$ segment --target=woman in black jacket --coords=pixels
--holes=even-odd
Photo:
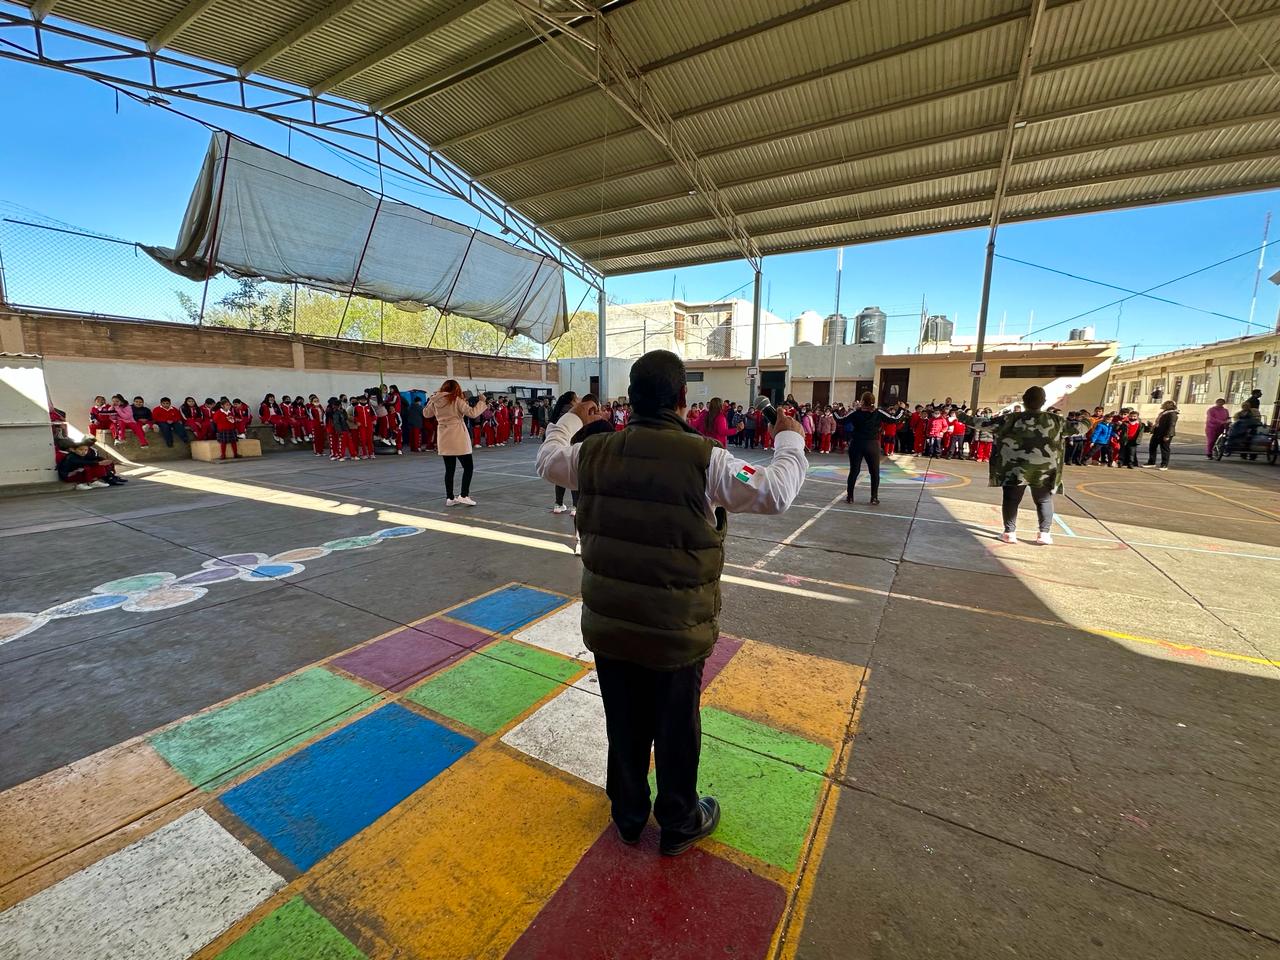
[[[1162,404],[1161,411],[1152,428],[1149,446],[1149,458],[1146,467],[1155,466],[1157,450],[1159,450],[1161,459],[1160,470],[1168,470],[1171,452],[1171,442],[1176,434],[1176,425],[1178,414],[1175,401],[1169,400]]]
[[[903,418],[903,411],[897,407],[891,412],[876,408],[874,395],[869,391],[861,396],[861,405],[842,417],[837,418],[848,439],[848,453],[850,465],[847,487],[846,503],[854,503],[854,488],[863,460],[867,465],[871,486],[871,505],[879,505],[878,492],[880,477],[880,434],[882,425],[887,422],[900,422]]]

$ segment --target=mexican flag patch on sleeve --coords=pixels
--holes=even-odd
[[[735,475],[735,479],[744,483],[751,483],[753,478],[757,471],[754,467],[748,464],[743,464]]]

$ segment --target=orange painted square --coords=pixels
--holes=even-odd
[[[837,748],[843,739],[853,706],[854,696],[865,672],[863,667],[790,651],[776,646],[748,641],[703,693],[703,705],[718,707],[779,729],[795,733],[809,740]]]
[[[608,824],[608,802],[602,791],[574,779],[554,775],[515,757],[497,743],[480,746],[315,868],[307,893],[308,899],[371,958],[502,958]]]
[[[193,790],[190,784],[164,761],[148,742],[136,741],[112,747],[0,793],[0,886],[57,857],[102,837]]]

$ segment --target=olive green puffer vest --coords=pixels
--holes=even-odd
[[[580,500],[577,517],[584,567],[582,628],[586,646],[595,653],[658,669],[678,669],[709,656],[717,638],[721,602],[719,582],[724,562],[725,512],[717,509],[715,525],[709,520],[706,495],[708,466],[715,443],[691,430],[673,411],[653,417],[634,417],[624,431],[590,437],[581,446],[578,465]]]

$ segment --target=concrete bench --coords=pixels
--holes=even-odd
[[[221,445],[215,440],[204,440],[191,442],[191,459],[206,462],[218,461],[221,457]],[[261,457],[263,452],[262,446],[258,440],[253,438],[248,438],[237,441],[238,451],[242,457]],[[228,460],[232,455],[228,449]]]
[[[135,463],[163,462],[189,459],[191,455],[189,445],[176,437],[172,448],[166,446],[160,434],[147,431],[148,446],[141,446],[135,436],[130,434],[123,439],[113,443],[100,431],[98,446],[105,451],[116,451],[123,457]]]

